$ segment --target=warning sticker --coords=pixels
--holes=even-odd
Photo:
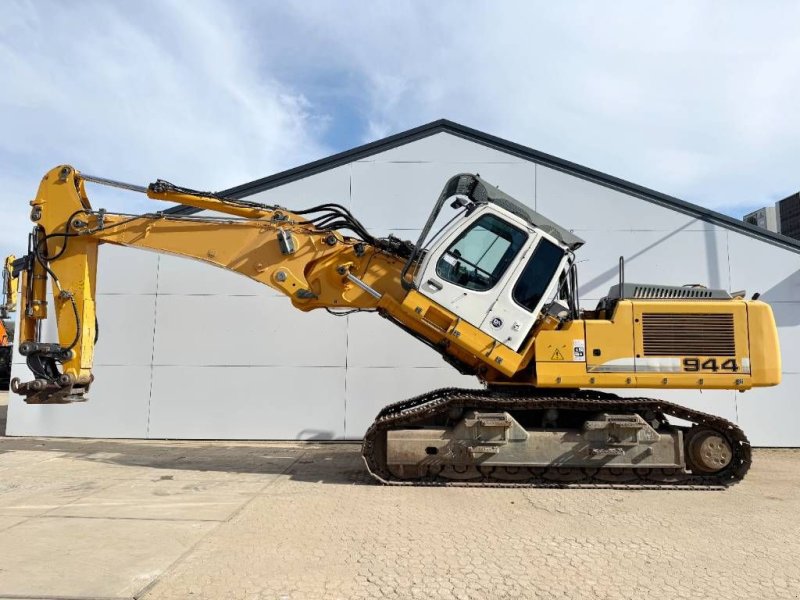
[[[585,339],[574,339],[573,342],[573,361],[586,362],[585,345]]]
[[[556,348],[552,356],[551,355],[551,360],[556,361],[562,361],[565,359],[564,358],[560,351]]]

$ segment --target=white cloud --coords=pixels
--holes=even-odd
[[[303,0],[298,2],[6,3],[0,25],[0,71],[6,84],[0,99],[0,251],[21,249],[28,226],[26,200],[33,195],[41,173],[64,161],[89,172],[143,184],[159,176],[192,187],[220,189],[297,165],[351,145],[445,117],[706,206],[734,212],[800,190],[800,112],[795,108],[800,94],[800,5],[793,3],[638,2],[404,2],[338,3]],[[95,191],[95,199],[116,209],[117,195]],[[323,141],[330,130],[347,132],[331,149]],[[125,197],[132,210],[143,210],[146,202]]]
[[[662,3],[638,2],[369,3],[352,10],[329,11],[324,3],[302,2],[295,5],[296,19],[321,37],[316,44],[363,79],[370,135],[395,132],[442,116],[710,207],[730,210],[783,197],[800,189],[800,171],[795,167],[800,146],[800,112],[796,107],[800,92],[800,6],[796,3],[720,3],[691,1]]]
[[[27,200],[34,196],[41,175],[57,164],[69,163],[88,173],[144,184],[159,177],[192,187],[218,190],[323,156],[329,152],[317,141],[325,119],[317,117],[300,92],[265,73],[243,34],[246,24],[243,17],[211,2],[176,2],[130,4],[95,2],[67,3],[6,2],[0,27],[0,71],[6,84],[0,98],[0,204],[3,216],[0,222],[0,251],[24,251],[25,234],[29,228]],[[125,194],[124,205],[118,194],[94,187],[95,204],[141,211],[151,206],[144,196]]]

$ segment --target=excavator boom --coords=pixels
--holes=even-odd
[[[417,243],[373,236],[345,207],[330,203],[296,211],[184,188],[159,180],[146,188],[82,174],[66,165],[47,172],[31,205],[33,227],[27,255],[15,262],[4,289],[21,282],[19,349],[35,379],[12,382],[12,389],[30,403],[67,403],[85,400],[90,389],[97,320],[95,305],[98,247],[107,243],[184,256],[241,274],[285,294],[299,310],[375,311],[437,351],[462,373],[474,374],[489,385],[484,393],[449,390],[386,407],[369,430],[363,447],[369,471],[383,482],[431,482],[591,484],[621,470],[623,479],[647,485],[726,485],[741,478],[749,465],[749,445],[738,427],[717,418],[655,400],[622,398],[580,388],[658,388],[739,389],[779,383],[780,361],[775,324],[769,305],[719,290],[628,284],[621,280],[593,311],[579,310],[575,252],[584,241],[474,175],[462,174],[449,179]],[[93,209],[86,193],[86,183],[118,186],[145,194],[153,200],[175,202],[215,213],[189,216],[159,212],[131,215]],[[43,341],[39,332],[50,310],[58,325],[58,342]],[[434,235],[430,235],[448,201],[457,214]],[[670,424],[669,416],[695,423],[691,428]]]

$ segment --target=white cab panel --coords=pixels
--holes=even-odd
[[[508,333],[496,327],[483,327],[487,315],[498,300],[498,296],[516,272],[519,262],[535,239],[535,233],[518,218],[505,211],[494,206],[487,205],[477,209],[471,214],[454,222],[437,244],[431,247],[415,280],[420,293],[474,326],[483,330],[500,341],[504,341]],[[509,261],[507,267],[499,273],[495,283],[491,283],[492,272],[505,261]],[[486,228],[496,225],[503,228],[498,234]],[[513,250],[512,238],[517,240],[517,251]],[[485,289],[475,287],[484,283],[489,286]],[[456,281],[463,276],[464,282]]]

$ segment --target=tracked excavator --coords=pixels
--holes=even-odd
[[[31,205],[32,230],[26,255],[14,263],[13,275],[20,279],[19,349],[34,377],[29,381],[12,380],[12,389],[30,404],[86,401],[93,378],[92,361],[96,337],[95,299],[98,247],[107,243],[184,256],[239,273],[283,293],[301,311],[324,309],[336,314],[371,310],[427,345],[461,373],[473,375],[486,385],[481,389],[441,389],[382,408],[363,440],[362,454],[369,473],[382,483],[493,486],[589,486],[722,488],[741,480],[751,464],[751,446],[741,429],[727,420],[659,399],[640,396],[640,389],[746,390],[780,383],[781,365],[776,326],[769,304],[719,289],[625,282],[623,275],[593,310],[579,308],[576,257],[583,240],[477,176],[466,172],[448,180],[416,242],[372,236],[346,207],[332,203],[294,210],[175,186],[160,179],[144,188],[81,173],[66,165],[47,172]],[[203,210],[193,217],[174,213],[120,214],[92,208],[85,188],[89,183],[115,186]],[[41,340],[42,321],[50,314],[57,322],[58,342]],[[48,280],[51,284],[52,307],[48,305]],[[602,390],[622,389],[623,397]]]
[[[15,258],[13,255],[6,258],[2,273],[2,292],[0,296],[0,390],[9,390],[10,375],[13,353],[13,331],[14,325],[11,319],[11,313],[15,312],[17,299],[17,279],[11,275]]]

